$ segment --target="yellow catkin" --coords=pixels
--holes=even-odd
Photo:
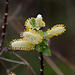
[[[22,36],[21,37],[25,38],[23,39],[29,41],[30,43],[37,44],[41,42],[42,42],[43,37],[43,33],[42,30],[37,31],[35,30],[31,30],[31,28],[28,32],[26,31],[21,34]]]
[[[44,27],[45,25],[45,23],[42,19],[38,18],[34,18],[35,20],[35,27],[33,28],[33,27],[30,23],[30,22],[32,18],[28,18],[25,22],[25,26],[26,30],[28,30],[32,28],[33,29],[35,29],[39,30],[41,28],[39,27]]]
[[[52,28],[47,30],[46,32],[48,33],[45,38],[49,39],[50,38],[54,36],[56,36],[60,35],[66,31],[66,30],[63,24],[58,24],[52,27]]]
[[[34,19],[36,20],[36,24],[39,26],[44,27],[45,26],[45,22],[41,19],[39,18]]]
[[[36,22],[38,26],[40,26],[44,27],[45,26],[45,22],[41,19],[40,18],[36,18]]]
[[[30,21],[32,18],[28,18],[25,22],[25,25],[27,29],[28,29],[32,28],[32,24],[31,26]],[[35,18],[34,17],[34,19],[35,19]]]
[[[20,39],[15,40],[11,41],[10,45],[13,50],[27,50],[25,51],[34,50],[35,49],[35,45],[31,43],[30,43],[26,40]]]
[[[16,75],[16,74],[12,72],[8,75]]]

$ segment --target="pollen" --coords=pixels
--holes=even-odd
[[[46,32],[48,33],[46,37],[44,38],[48,38],[46,39],[53,37],[53,36],[57,36],[60,35],[66,31],[66,30],[63,24],[59,24],[52,27],[52,28],[47,30]]]
[[[33,30],[30,29],[28,32],[26,31],[21,34],[21,37],[25,38],[23,39],[29,41],[30,43],[37,44],[41,42],[42,42],[43,36],[43,32],[41,30],[37,31]]]
[[[32,24],[31,26],[30,22],[32,18],[28,18],[25,22],[26,29],[27,28],[29,29],[32,28]],[[35,18],[34,17],[34,19],[35,19]]]
[[[34,29],[39,30],[40,28],[45,26],[45,22],[42,20],[40,15],[36,18],[28,18],[25,22],[25,24],[27,31],[30,27],[30,29]],[[38,19],[38,17],[39,17],[39,18]]]
[[[11,48],[14,50],[27,50],[25,51],[34,50],[35,49],[35,45],[31,43],[30,43],[26,40],[20,39],[16,39],[18,40],[13,40],[10,44]]]
[[[12,72],[8,75],[16,75],[16,74]]]
[[[41,27],[39,26],[44,27],[45,26],[45,22],[40,18],[36,18],[36,22],[37,26],[38,26]]]

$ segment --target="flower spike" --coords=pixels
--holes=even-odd
[[[33,29],[39,30],[40,28],[45,26],[45,23],[42,19],[42,15],[39,14],[36,18],[30,18],[26,20],[25,24],[26,28],[30,29],[28,28]]]
[[[26,31],[21,34],[21,37],[23,37],[23,40],[26,40],[33,44],[37,44],[42,42],[43,36],[43,32],[41,30],[37,31],[29,29],[31,30],[27,31]]]
[[[34,50],[35,49],[35,45],[31,43],[29,43],[29,42],[22,39],[19,39],[11,41],[10,46],[11,46],[13,50],[27,50],[25,51]]]
[[[8,75],[16,75],[16,74],[12,72]]]
[[[66,30],[63,24],[59,24],[52,27],[52,28],[47,30],[46,32],[49,33],[44,37],[47,39],[51,38],[51,37],[60,35],[66,31]]]

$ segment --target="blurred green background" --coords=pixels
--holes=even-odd
[[[51,38],[49,42],[49,44],[52,54],[52,56],[48,57],[44,56],[44,65],[45,63],[44,71],[44,75],[75,75],[75,28],[75,0],[9,0],[9,4],[8,21],[8,25],[6,31],[6,35],[5,40],[3,44],[3,47],[9,47],[9,43],[12,39],[16,39],[19,38],[20,34],[20,32],[23,32],[24,30],[24,23],[26,19],[31,17],[35,17],[38,15],[36,14],[41,14],[43,17],[44,22],[45,20],[46,25],[47,26],[42,29],[45,31],[46,31],[46,29],[50,28],[56,24],[64,24],[66,27],[66,32],[60,36]],[[35,50],[33,51],[17,51],[16,53],[20,55],[20,56],[28,61],[28,62],[32,67],[36,73],[38,75],[40,75],[40,61],[38,57],[39,57],[39,53]],[[16,75],[34,75],[33,73],[28,66],[24,65],[18,65],[17,67],[9,71],[11,72],[11,71],[16,73]],[[12,68],[12,67],[17,64],[9,62],[2,60],[0,60],[0,75],[8,75],[8,70]],[[5,4],[5,0],[0,0],[0,35],[2,31],[1,25],[2,26],[3,24],[4,10]],[[6,51],[8,52],[4,52],[0,57],[4,57],[8,59],[16,60],[21,61],[20,59],[15,56],[15,55],[10,52]]]

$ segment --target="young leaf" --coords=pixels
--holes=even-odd
[[[35,18],[31,18],[30,23],[34,29],[35,26]]]
[[[51,56],[51,52],[48,45],[48,41],[47,40],[43,40],[40,44],[36,45],[36,49],[41,52],[45,55],[47,56]]]
[[[51,56],[51,50],[48,48],[46,48],[43,52],[43,54],[47,56]]]

